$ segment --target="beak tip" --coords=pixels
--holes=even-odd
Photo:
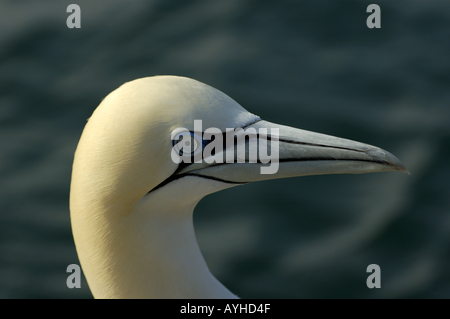
[[[386,151],[381,149],[377,149],[375,154],[371,152],[373,154],[369,154],[375,158],[381,159],[385,162],[395,170],[401,171],[407,173],[408,175],[412,175],[411,174],[403,163],[394,155],[389,152]]]
[[[411,174],[407,168],[401,163],[400,164],[402,165],[398,165],[394,167],[398,168],[396,169],[403,172],[409,175],[411,175]]]
[[[400,169],[401,171],[409,175],[411,175],[411,172],[403,165]]]

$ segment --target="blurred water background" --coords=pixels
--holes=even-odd
[[[110,0],[106,1],[2,0],[0,7],[0,298],[92,298],[84,278],[81,289],[68,289],[66,267],[78,260],[71,232],[69,212],[69,187],[73,154],[86,121],[103,97],[123,83],[141,77],[166,74],[187,76],[206,83],[228,94],[248,110],[269,121],[356,140],[384,148],[400,158],[412,174],[395,172],[360,175],[315,176],[268,181],[237,187],[208,196],[195,208],[194,221],[200,246],[212,273],[233,292],[244,298],[450,298],[450,0],[416,1],[375,1],[381,7],[381,29],[368,29],[366,7],[374,1],[357,0],[259,1]],[[81,6],[81,29],[68,29],[66,8],[71,2]],[[381,268],[381,289],[367,289],[368,264],[378,264]]]

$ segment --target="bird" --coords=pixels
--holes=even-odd
[[[80,264],[94,298],[216,298],[233,299],[239,297],[223,285],[210,271],[197,243],[193,223],[193,211],[198,202],[208,194],[252,182],[270,179],[322,174],[363,173],[387,171],[408,171],[398,158],[383,149],[363,143],[268,122],[249,112],[226,94],[202,82],[182,76],[161,75],[142,78],[125,83],[104,98],[88,120],[82,133],[74,155],[70,189],[70,214],[73,237]],[[179,128],[186,129],[183,136],[192,150],[205,148],[209,142],[201,132],[194,132],[194,120],[202,120],[202,128],[215,128],[224,132],[228,129],[243,130],[253,128],[259,132],[276,130],[270,145],[278,141],[278,170],[274,173],[262,174],[261,168],[269,166],[261,161],[237,161],[237,154],[231,162],[179,161],[173,160],[173,154],[190,156],[184,148],[173,150],[177,142],[172,133]],[[234,145],[221,151],[228,154],[236,149]],[[256,140],[262,140],[265,134],[256,134]]]

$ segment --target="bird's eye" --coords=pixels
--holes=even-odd
[[[202,138],[196,134],[192,132],[188,132],[184,131],[177,134],[174,139],[174,145],[175,149],[180,156],[192,156],[202,151],[202,147],[199,146],[203,144],[202,142]]]

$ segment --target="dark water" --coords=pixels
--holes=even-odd
[[[199,243],[212,272],[232,291],[245,298],[450,298],[450,1],[377,1],[381,8],[381,29],[368,29],[366,8],[373,1],[143,1],[77,1],[81,8],[81,29],[68,29],[66,8],[72,1],[4,1],[0,5],[0,298],[69,298],[92,297],[84,280],[81,289],[66,288],[66,266],[78,261],[71,233],[68,203],[71,166],[74,151],[86,120],[105,95],[123,83],[136,78],[160,74],[184,75],[205,82],[225,92],[250,111],[270,121],[361,141],[387,149],[402,160],[412,174],[394,173],[317,176],[263,182],[234,188],[208,196],[198,205],[194,217]],[[366,267],[374,263],[381,267],[381,289],[368,289]]]

